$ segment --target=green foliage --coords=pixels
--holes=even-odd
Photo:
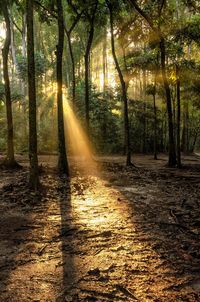
[[[43,75],[44,75],[48,65],[48,61],[44,56],[43,54],[39,53],[35,53],[35,67],[36,77],[40,77]],[[21,80],[25,81],[27,80],[27,58],[22,56],[23,55],[19,55],[17,58],[17,62],[18,74]]]
[[[189,43],[192,43],[190,42],[195,41],[198,45],[200,42],[200,14],[198,14],[194,16],[188,20],[184,26],[184,27],[177,31],[177,34],[176,34],[179,39],[185,40]]]

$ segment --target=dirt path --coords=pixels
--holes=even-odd
[[[200,175],[198,169],[186,169],[181,172],[162,168],[161,163],[158,169],[145,169],[141,167],[137,169],[125,168],[120,165],[110,162],[103,165],[102,171],[96,176],[82,176],[76,171],[68,184],[65,179],[59,179],[51,170],[42,175],[42,181],[44,188],[41,196],[31,194],[25,185],[27,176],[27,171],[19,171],[1,176],[6,181],[1,189],[0,260],[0,301],[19,302],[39,301],[43,302],[80,301],[139,301],[143,302],[158,301],[200,301],[200,232],[199,185]]]

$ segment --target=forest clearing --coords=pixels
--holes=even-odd
[[[83,175],[72,161],[73,170],[70,183],[64,178],[59,178],[55,172],[56,156],[43,156],[39,158],[45,172],[41,172],[42,191],[39,196],[32,194],[27,186],[28,170],[1,173],[1,185],[0,193],[3,198],[1,205],[0,248],[1,270],[0,301],[24,302],[33,301],[171,301],[200,301],[200,281],[199,277],[200,261],[200,229],[199,225],[200,209],[199,201],[200,171],[200,157],[190,156],[183,158],[187,168],[179,170],[164,167],[168,157],[162,155],[156,164],[151,156],[136,155],[135,160],[138,168],[123,166],[123,157],[105,157],[97,159],[102,173]],[[19,162],[27,165],[27,160],[22,157]]]
[[[0,227],[0,302],[127,302],[131,301],[148,302],[200,302],[200,46],[200,1],[194,0],[0,0]]]

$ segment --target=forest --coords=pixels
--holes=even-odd
[[[0,0],[0,214],[0,302],[60,302],[125,301],[158,302],[200,301],[200,0]]]

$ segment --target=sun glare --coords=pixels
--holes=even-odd
[[[6,31],[3,23],[1,23],[0,26],[0,39],[5,39],[6,35]]]

